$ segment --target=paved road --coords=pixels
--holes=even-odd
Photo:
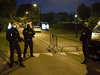
[[[47,36],[50,34],[46,34],[42,32],[43,33],[37,33],[33,39],[34,46],[33,44],[34,53],[32,54],[36,57],[31,57],[29,56],[30,52],[30,50],[28,47],[27,55],[25,59],[23,59],[23,63],[24,63],[26,67],[24,68],[18,66],[18,64],[14,64],[14,66],[11,70],[7,64],[6,63],[2,69],[1,74],[2,75],[100,75],[100,63],[99,61],[95,62],[93,62],[93,61],[85,65],[83,64],[81,64],[81,62],[83,59],[84,58],[81,49],[80,51],[76,51],[75,48],[67,48],[63,49],[66,51],[63,52],[57,51],[57,53],[55,53],[52,51],[50,52],[45,49],[48,47],[49,43],[49,38],[51,37]],[[23,54],[24,45],[24,42],[20,42],[22,43],[19,43]],[[15,59],[17,59],[17,54],[15,54]]]

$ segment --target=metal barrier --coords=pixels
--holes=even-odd
[[[54,34],[50,33],[50,45],[47,47],[53,50],[55,49],[53,48],[57,48],[57,50],[62,51],[63,51],[63,48],[66,47],[75,47],[77,51],[79,48],[80,46],[81,48],[81,42],[76,41],[67,39],[62,37],[60,37]],[[72,35],[72,37],[76,37],[74,36]],[[56,51],[55,50],[55,52],[56,52]]]
[[[82,46],[81,42],[80,42],[73,40],[61,37],[57,37],[58,41],[58,43],[57,47],[61,49],[59,50],[62,51],[64,47],[75,47],[76,49],[77,52],[80,46],[81,47],[82,47],[81,44]],[[71,37],[75,38],[73,37],[76,37],[72,35]],[[68,37],[70,36],[69,34]]]
[[[55,51],[56,54],[56,51],[53,49],[55,48],[59,49],[57,47],[57,35],[50,33],[50,45],[47,47],[53,50],[54,51]],[[46,49],[47,49],[47,48],[46,47]],[[49,51],[50,51],[50,50],[49,49]]]

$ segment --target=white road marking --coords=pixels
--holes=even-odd
[[[53,53],[40,53],[43,54],[50,56],[53,56]]]
[[[56,54],[65,55],[66,57],[66,53],[64,52],[59,52]]]
[[[40,53],[34,53],[32,54],[36,57],[39,57]],[[30,56],[30,54],[26,54],[26,56]],[[18,56],[18,54],[13,54],[16,56]],[[23,54],[21,54],[21,57],[23,57]]]
[[[40,53],[35,53],[33,54],[35,57],[39,57]]]
[[[50,43],[40,38],[37,38],[43,41],[48,44],[50,44]]]
[[[81,55],[77,52],[66,52],[69,53],[76,54],[77,55]]]

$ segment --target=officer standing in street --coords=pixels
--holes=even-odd
[[[23,58],[26,58],[25,55],[27,51],[28,45],[30,46],[30,56],[33,57],[34,57],[33,54],[33,44],[32,37],[34,37],[35,33],[32,29],[32,27],[31,29],[29,24],[27,24],[27,28],[24,29],[23,32],[25,42],[24,49]]]
[[[23,40],[19,35],[19,33],[17,29],[16,30],[16,26],[14,22],[13,22],[9,24],[8,29],[6,33],[6,38],[9,42],[10,46],[10,68],[14,67],[13,66],[14,58],[14,51],[16,48],[17,52],[20,65],[19,63],[19,65],[23,67],[25,67],[23,63],[22,64],[21,51],[19,44],[17,43],[20,42]]]
[[[84,29],[81,33],[80,41],[83,41],[83,52],[85,59],[84,61],[83,59],[83,62],[80,63],[85,64],[88,62],[89,62],[89,52],[88,48],[89,50],[88,46],[91,39],[91,30],[87,27],[89,26],[87,22],[85,22],[84,25]]]

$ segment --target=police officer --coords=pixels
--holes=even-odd
[[[25,55],[27,51],[28,45],[30,46],[30,56],[33,57],[34,57],[33,54],[33,44],[32,37],[34,37],[35,33],[32,29],[32,27],[31,29],[29,24],[27,24],[27,28],[24,29],[23,32],[25,42],[24,49],[23,58],[26,58]]]
[[[82,60],[84,61],[80,63],[84,64],[86,63],[89,62],[89,53],[88,46],[91,39],[91,30],[87,27],[89,26],[87,22],[85,22],[84,25],[84,29],[81,33],[80,41],[83,41],[83,55],[84,53],[85,60]]]
[[[14,22],[10,23],[12,24],[12,27],[7,30],[6,34],[6,38],[9,42],[10,46],[10,68],[14,67],[13,66],[14,58],[14,51],[16,48],[17,52],[19,61],[20,65],[19,63],[20,66],[25,67],[23,63],[22,64],[21,51],[19,44],[17,43],[20,42],[23,40],[19,35],[19,33],[17,29],[16,30],[16,26]]]

